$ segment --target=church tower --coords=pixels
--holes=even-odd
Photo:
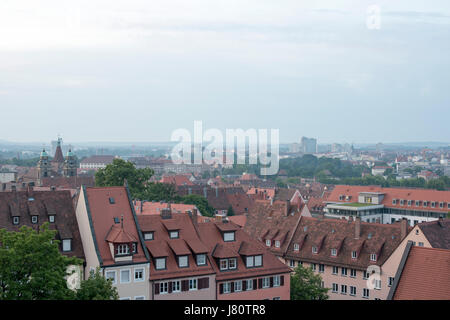
[[[70,148],[69,151],[68,151],[65,159],[63,169],[65,178],[66,177],[72,177],[77,175],[77,168],[76,161],[76,157]]]
[[[48,159],[48,155],[44,148],[40,155],[40,158],[37,165],[37,170],[38,174],[37,177],[40,183],[42,178],[51,176],[50,175],[51,169],[51,165]]]

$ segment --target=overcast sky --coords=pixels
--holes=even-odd
[[[60,134],[65,141],[169,141],[172,132],[179,128],[193,129],[194,120],[202,120],[204,128],[279,129],[281,142],[299,142],[301,136],[316,137],[319,143],[344,142],[365,143],[419,141],[450,141],[450,0],[418,0],[321,0],[141,0],[77,0],[0,0],[0,140],[48,142]],[[379,21],[375,14],[380,9]]]

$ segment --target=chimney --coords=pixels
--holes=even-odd
[[[196,208],[193,209],[192,219],[194,226],[197,227],[198,223],[198,212]]]
[[[285,213],[284,211],[285,216],[288,216],[289,215],[290,207],[290,202],[288,199],[285,203]]]
[[[215,188],[216,197],[218,197],[218,187]]]
[[[401,231],[401,239],[404,239],[406,237],[407,231],[408,226],[407,219],[403,218],[401,221],[400,229]]]
[[[355,239],[359,239],[361,234],[361,221],[360,217],[356,217],[355,220],[355,236],[354,234]]]

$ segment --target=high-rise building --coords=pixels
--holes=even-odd
[[[317,151],[317,140],[313,138],[302,137],[301,140],[301,151],[306,154],[310,154],[318,152]]]

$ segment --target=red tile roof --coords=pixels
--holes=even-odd
[[[125,235],[137,240],[138,244],[138,249],[137,253],[133,255],[133,262],[146,262],[147,260],[143,246],[139,240],[140,239],[130,201],[126,187],[85,187],[83,190],[88,207],[88,213],[92,222],[93,229],[92,231],[95,236],[97,249],[101,260],[101,264],[105,266],[115,264],[114,258],[111,254],[109,244],[106,240],[111,229],[116,226],[115,230],[117,231],[117,227],[122,225],[120,220],[123,215],[123,227],[124,233],[120,234],[120,239],[124,239]],[[114,198],[114,204],[110,204],[110,198]]]
[[[182,186],[184,185],[189,186],[193,186],[194,184],[190,181],[186,175],[174,175],[172,176],[163,176],[160,182],[169,184],[173,184],[177,186]]]
[[[400,276],[393,298],[395,300],[450,300],[450,250],[412,246],[407,257],[407,259]]]

